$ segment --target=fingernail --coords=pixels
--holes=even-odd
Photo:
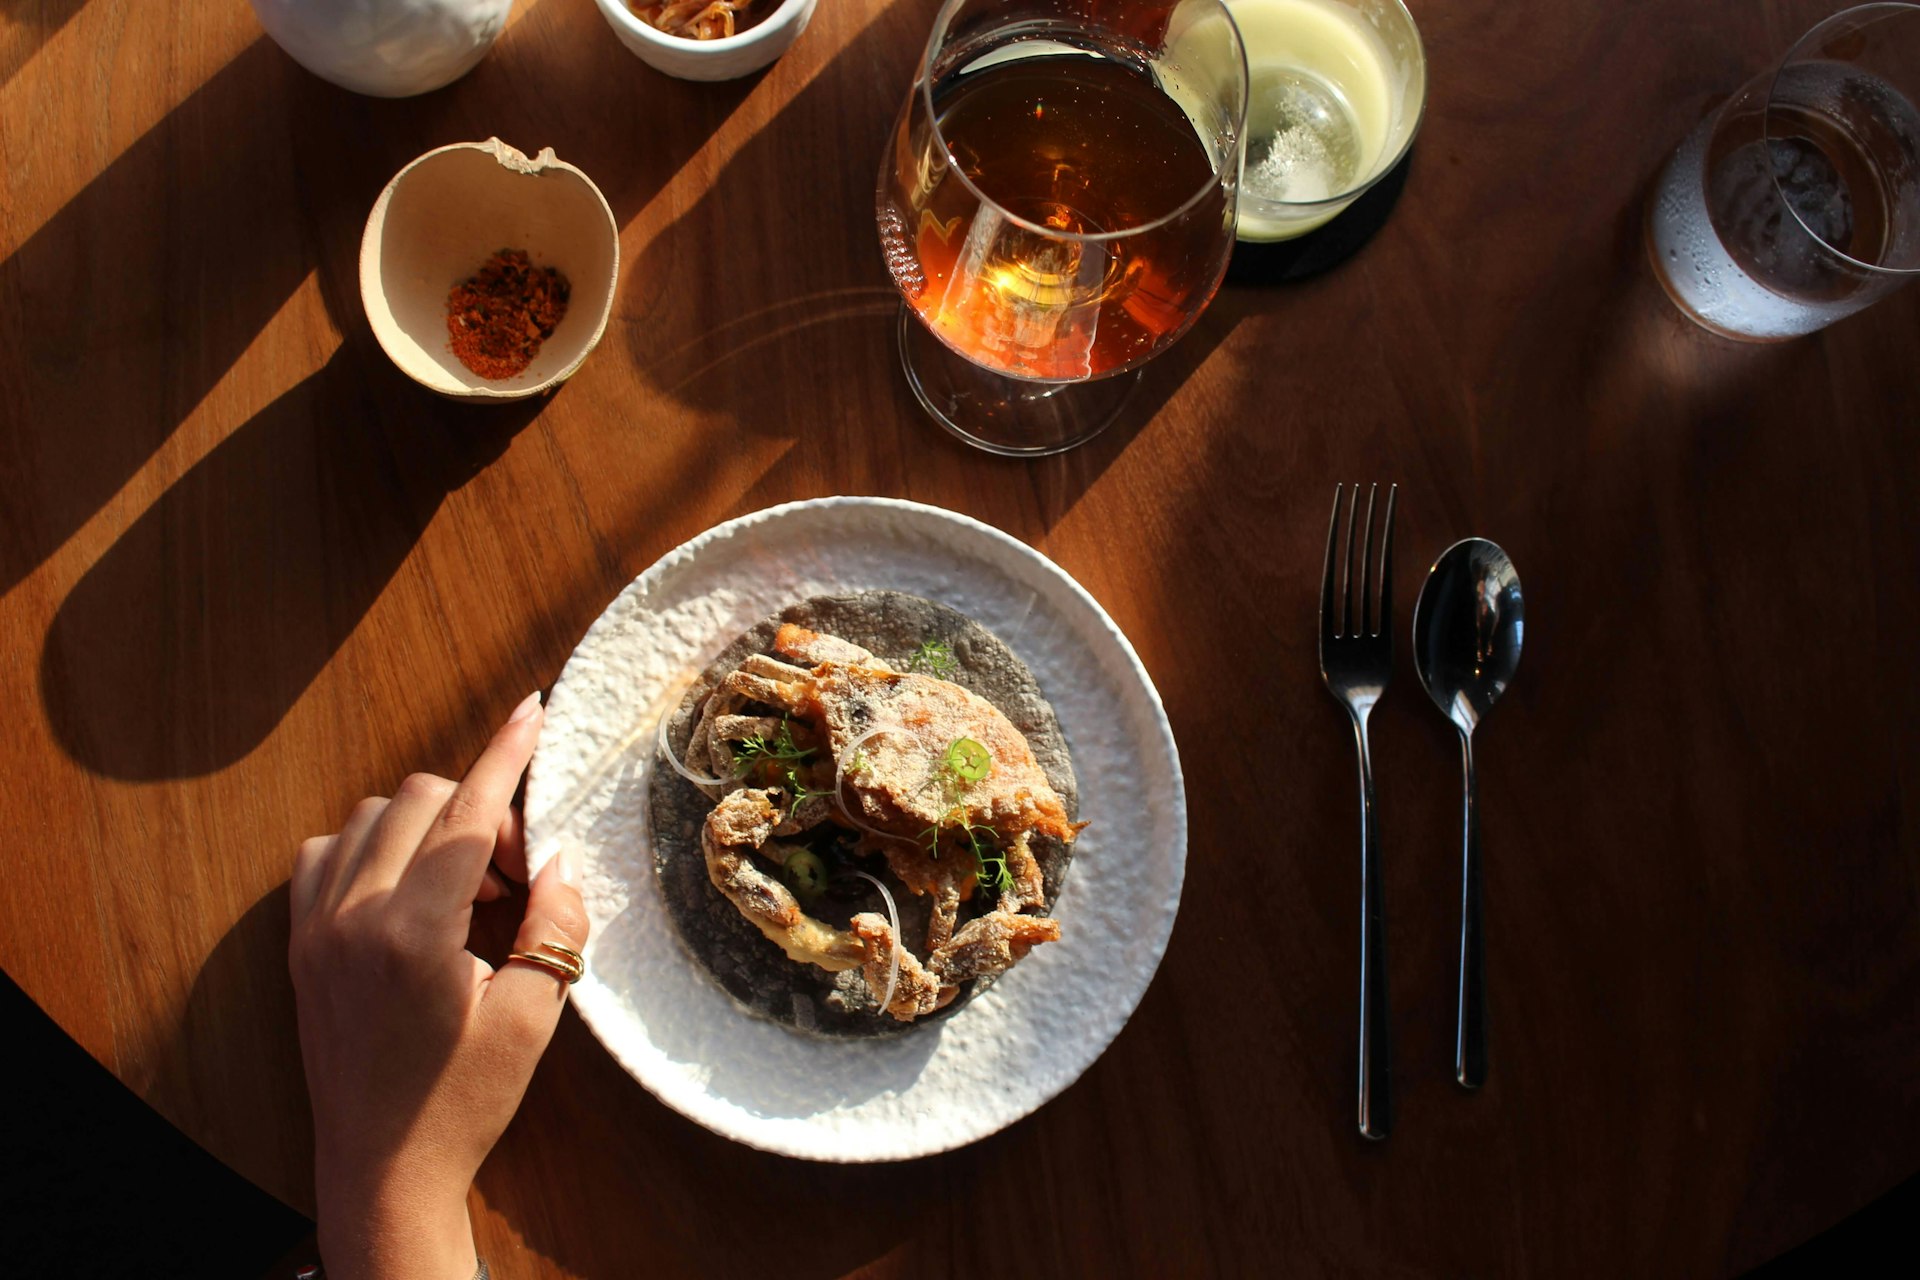
[[[510,717],[508,723],[513,724],[522,722],[529,719],[541,709],[540,693],[536,691],[529,694],[516,708]]]
[[[577,883],[577,868],[574,851],[564,847],[555,854],[555,870],[562,883],[572,886]]]

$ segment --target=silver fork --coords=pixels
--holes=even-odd
[[[1358,1128],[1366,1138],[1385,1139],[1392,1119],[1384,931],[1378,832],[1374,818],[1375,790],[1369,752],[1368,718],[1390,679],[1392,610],[1391,571],[1392,531],[1397,485],[1390,485],[1381,532],[1377,605],[1373,589],[1373,522],[1377,485],[1369,485],[1359,573],[1360,615],[1357,628],[1354,610],[1354,528],[1360,486],[1354,485],[1347,508],[1345,554],[1342,566],[1340,613],[1335,613],[1334,579],[1343,487],[1337,484],[1329,527],[1321,597],[1319,648],[1321,672],[1329,691],[1347,708],[1354,725],[1358,750],[1361,802],[1362,889]]]

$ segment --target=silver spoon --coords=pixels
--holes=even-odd
[[[1523,645],[1523,606],[1520,580],[1507,554],[1491,541],[1471,537],[1449,547],[1432,566],[1416,602],[1413,625],[1414,660],[1419,677],[1432,700],[1460,731],[1464,768],[1463,888],[1456,1045],[1456,1079],[1471,1090],[1484,1084],[1487,1067],[1482,880],[1472,733],[1513,677]]]

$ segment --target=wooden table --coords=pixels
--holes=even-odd
[[[245,4],[23,0],[0,28],[0,703],[7,706],[0,963],[79,1042],[176,1125],[288,1204],[310,1209],[309,1133],[285,960],[285,881],[295,843],[416,767],[458,773],[523,691],[548,685],[603,604],[666,549],[721,520],[785,500],[838,493],[901,495],[974,514],[1044,549],[1108,607],[1159,684],[1187,765],[1192,828],[1184,906],[1160,975],[1121,1038],[1079,1082],[1033,1117],[966,1150],[902,1167],[816,1167],[736,1147],[655,1103],[570,1014],[474,1195],[480,1245],[500,1276],[1128,1274],[1701,1274],[1739,1270],[1808,1237],[1920,1167],[1920,861],[1915,822],[1919,531],[1904,506],[1918,460],[1920,289],[1811,339],[1765,348],[1710,339],[1672,311],[1646,269],[1640,220],[1651,175],[1707,105],[1778,55],[1829,3],[1416,4],[1431,55],[1432,97],[1403,198],[1379,236],[1340,270],[1292,287],[1233,287],[1148,377],[1134,418],[1071,456],[1023,465],[968,452],[925,421],[895,368],[891,295],[870,221],[873,169],[936,5],[930,0],[826,0],[802,42],[765,77],[710,87],[665,80],[619,48],[589,0],[525,2],[487,61],[451,89],[407,102],[357,98],[305,74],[262,35]],[[1523,571],[1532,626],[1520,678],[1481,736],[1494,1068],[1477,1097],[1451,1082],[1458,748],[1404,663],[1374,722],[1385,844],[1400,1125],[1384,1146],[1354,1134],[1357,833],[1348,725],[1316,675],[1313,609],[1332,483],[1398,480],[1402,619],[1433,554],[1469,532],[1501,540]],[[550,403],[488,412],[440,402],[401,378],[372,341],[357,297],[356,254],[367,209],[394,170],[427,147],[494,135],[577,162],[603,186],[622,231],[623,279],[606,341]]]

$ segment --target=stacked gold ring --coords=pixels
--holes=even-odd
[[[544,968],[560,977],[569,985],[576,984],[585,972],[585,959],[578,951],[560,944],[544,941],[537,944],[534,950],[510,952],[509,960],[519,960]]]

